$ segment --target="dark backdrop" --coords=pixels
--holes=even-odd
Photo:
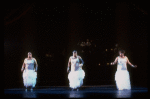
[[[4,78],[5,88],[23,87],[21,68],[24,60],[27,56],[27,52],[31,52],[36,59],[39,65],[38,70],[37,82],[37,86],[69,86],[68,78],[67,77],[68,75],[66,71],[67,69],[68,60],[71,55],[73,50],[77,50],[79,55],[82,57],[85,63],[83,67],[86,74],[84,81],[84,85],[115,85],[114,77],[117,67],[116,65],[110,67],[109,63],[114,61],[118,54],[117,50],[115,50],[116,44],[120,45],[117,48],[125,49],[127,57],[128,57],[131,63],[135,64],[139,67],[135,69],[128,65],[128,69],[130,74],[131,82],[132,85],[143,86],[147,86],[147,57],[148,53],[147,24],[148,15],[147,14],[147,7],[146,3],[134,2],[92,2],[55,2],[49,3],[45,2],[17,3],[5,3],[4,20]],[[87,38],[91,44],[90,46],[81,46],[87,42]]]

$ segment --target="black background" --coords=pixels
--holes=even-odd
[[[114,53],[114,49],[116,44],[119,44],[119,48],[125,49],[126,55],[129,59],[132,64],[135,64],[139,67],[133,68],[128,65],[128,69],[130,74],[131,84],[134,85],[143,86],[147,87],[147,69],[148,43],[147,22],[148,18],[147,11],[147,2],[98,2],[50,2],[52,3],[44,2],[17,3],[11,2],[4,3],[5,10],[4,14],[4,78],[5,88],[18,87],[23,87],[21,68],[23,63],[24,58],[26,58],[28,52],[32,52],[33,56],[37,60],[39,67],[38,66],[37,86],[69,86],[68,78],[67,77],[68,75],[66,71],[67,69],[68,60],[71,55],[73,50],[77,50],[79,55],[82,57],[85,63],[83,67],[86,74],[84,81],[84,85],[108,85],[115,84],[114,77],[117,67],[116,65],[112,66],[106,64],[112,62],[113,62],[118,55],[118,53]],[[79,45],[83,42],[86,42],[87,38],[91,43],[91,47],[85,46],[83,47]]]

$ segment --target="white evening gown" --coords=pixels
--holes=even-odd
[[[36,84],[37,72],[35,72],[34,67],[34,59],[30,60],[25,59],[24,63],[25,61],[25,67],[26,67],[23,73],[23,82],[25,87],[32,86],[30,87],[35,87]]]
[[[118,61],[117,70],[115,74],[115,78],[116,84],[118,90],[123,89],[121,90],[125,89],[130,90],[131,89],[130,78],[129,71],[128,73],[127,66],[127,57],[123,58],[118,57]]]
[[[73,56],[69,57],[71,58],[71,72],[68,74],[69,84],[71,88],[75,89],[82,86],[83,84],[83,80],[85,76],[85,74],[84,69],[83,71],[81,67],[79,67],[79,58],[77,57],[78,58],[74,58]]]

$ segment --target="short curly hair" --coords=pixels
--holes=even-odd
[[[119,53],[121,53],[125,54],[125,50],[121,49],[120,51],[119,49]]]
[[[28,52],[28,54],[33,54],[30,52]]]
[[[77,51],[75,50],[71,53],[77,53]]]

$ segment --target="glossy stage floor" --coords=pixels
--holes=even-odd
[[[9,97],[13,98],[13,97],[30,98],[38,98],[47,97],[64,98],[86,98],[90,97],[94,98],[95,97],[112,98],[133,98],[137,97],[137,98],[141,97],[144,98],[148,96],[148,88],[142,87],[132,86],[132,90],[124,90],[118,91],[114,85],[103,85],[99,86],[84,86],[78,91],[73,91],[67,86],[43,86],[37,87],[31,91],[30,89],[26,91],[25,90],[24,88],[20,88],[4,89],[4,97]]]

